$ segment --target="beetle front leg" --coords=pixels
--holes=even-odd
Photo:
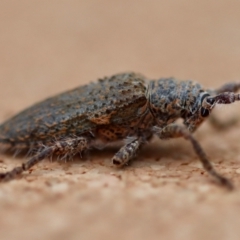
[[[52,156],[53,154],[62,155],[69,155],[73,156],[79,152],[81,152],[88,148],[89,143],[88,139],[84,137],[75,137],[73,138],[69,138],[62,140],[56,141],[50,146],[46,146],[30,159],[30,160],[18,167],[16,167],[12,170],[4,173],[0,173],[0,181],[8,181],[13,179],[17,177],[23,173],[23,172],[28,170],[41,161],[48,157]]]
[[[231,190],[233,187],[232,183],[226,178],[219,174],[213,167],[211,163],[207,157],[204,151],[198,142],[192,135],[185,127],[174,124],[170,124],[156,133],[161,139],[174,138],[182,137],[190,141],[193,147],[195,152],[198,156],[202,164],[204,169],[219,183],[225,187]]]
[[[214,89],[214,93],[219,94],[219,93],[228,92],[234,92],[234,93],[240,90],[240,82],[230,82],[232,83],[228,83],[215,90]]]
[[[136,154],[140,146],[141,146],[142,140],[141,138],[138,138],[125,145],[116,153],[112,159],[112,163],[116,166],[120,167],[124,165],[130,161]]]

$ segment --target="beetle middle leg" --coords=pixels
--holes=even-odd
[[[159,137],[159,138],[164,139],[171,138],[184,137],[185,139],[190,141],[193,147],[195,152],[198,156],[202,164],[204,169],[218,182],[222,185],[229,189],[233,189],[233,186],[231,182],[226,178],[221,175],[216,171],[207,157],[204,151],[198,142],[192,135],[185,127],[174,124],[170,124],[156,133]]]
[[[118,166],[120,167],[124,165],[130,161],[136,154],[136,153],[141,145],[142,141],[142,139],[141,138],[137,138],[135,139],[129,143],[125,145],[116,153],[112,159],[112,163],[116,166]]]
[[[22,174],[22,172],[29,170],[32,167],[41,161],[48,157],[52,156],[53,154],[62,155],[68,155],[73,156],[78,153],[83,151],[88,148],[89,144],[89,140],[87,138],[83,137],[73,137],[71,138],[67,138],[62,140],[56,141],[51,145],[43,148],[27,162],[18,167],[16,167],[12,170],[5,173],[0,173],[0,181],[7,181],[15,178]]]

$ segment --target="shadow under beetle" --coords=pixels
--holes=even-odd
[[[158,80],[148,80],[144,76],[130,72],[115,75],[101,79],[94,83],[79,87],[47,99],[28,108],[0,125],[0,144],[2,150],[24,151],[28,150],[32,155],[29,161],[5,173],[0,173],[0,181],[15,179],[24,171],[28,170],[42,160],[55,154],[67,159],[94,146],[101,141],[103,146],[110,142],[128,139],[128,141],[112,158],[113,165],[122,166],[128,163],[135,155],[139,148],[155,134],[161,139],[182,137],[191,142],[194,150],[206,171],[219,183],[232,190],[233,186],[229,180],[221,175],[215,170],[198,142],[192,134],[210,114],[216,104],[229,104],[240,100],[240,94],[235,94],[240,88],[240,83],[229,83],[216,90],[205,89],[199,84],[189,80],[185,81],[179,81],[173,78],[162,78]],[[179,118],[183,119],[183,125],[173,123]]]

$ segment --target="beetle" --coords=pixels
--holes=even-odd
[[[32,106],[21,112],[0,125],[0,144],[2,150],[27,151],[33,153],[31,158],[26,162],[10,171],[0,174],[0,181],[14,179],[44,159],[53,155],[59,155],[66,159],[97,145],[100,141],[104,146],[111,142],[128,139],[127,143],[113,156],[112,161],[113,165],[120,167],[127,164],[136,154],[141,145],[150,140],[153,135],[157,135],[160,139],[165,139],[182,137],[191,142],[194,150],[206,171],[218,182],[229,189],[233,187],[232,183],[214,169],[201,146],[192,134],[208,117],[216,104],[229,104],[240,100],[240,94],[235,93],[240,89],[240,83],[229,83],[215,90],[209,90],[204,88],[199,84],[190,80],[182,81],[172,78],[162,78],[155,80],[149,80],[142,75],[131,72],[126,72],[103,78],[97,81],[54,96]],[[183,118],[183,125],[175,123],[178,118]]]

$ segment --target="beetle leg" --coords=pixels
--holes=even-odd
[[[198,142],[192,135],[185,127],[174,124],[170,124],[156,133],[161,139],[173,138],[182,137],[190,141],[194,149],[194,150],[202,164],[204,169],[219,183],[229,189],[233,189],[233,186],[231,182],[226,178],[221,175],[216,171],[207,157],[204,151]]]
[[[67,154],[73,157],[76,153],[84,151],[88,147],[89,143],[88,139],[84,137],[77,137],[75,138],[69,138],[55,142],[53,145],[44,147],[40,152],[33,156],[30,160],[18,167],[16,167],[12,170],[5,173],[0,173],[0,181],[7,181],[15,178],[22,174],[22,172],[29,170],[32,167],[38,163],[46,158],[51,156],[54,154],[60,155]]]
[[[225,92],[236,92],[240,90],[240,82],[230,82],[232,83],[228,83],[215,90],[214,89],[214,93],[218,93],[217,94]]]
[[[116,166],[120,167],[124,165],[130,161],[136,154],[137,151],[141,145],[142,141],[142,139],[140,138],[138,138],[125,145],[116,153],[112,159],[112,163]]]

